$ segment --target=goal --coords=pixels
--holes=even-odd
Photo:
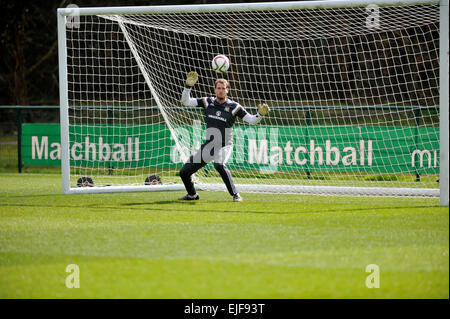
[[[234,150],[227,164],[240,192],[250,192],[406,196],[441,196],[441,204],[448,204],[448,1],[335,0],[325,1],[168,6],[87,8],[70,7],[58,9],[58,25],[61,120],[61,162],[64,193],[184,190],[178,173],[183,163],[206,140],[203,109],[182,106],[180,100],[186,75],[190,70],[199,72],[199,80],[192,92],[192,97],[213,96],[214,80],[220,77],[228,79],[231,86],[229,97],[255,115],[258,103],[267,103],[272,110],[258,125],[250,126],[238,118],[233,129]],[[226,190],[219,175],[211,163],[195,174],[195,184],[201,190]],[[227,73],[217,74],[211,68],[211,59],[220,53],[229,57],[231,65]],[[161,183],[148,183],[150,174],[159,177]],[[88,179],[93,183],[79,183]]]

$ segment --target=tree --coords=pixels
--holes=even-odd
[[[58,6],[64,6],[66,1],[59,4],[49,3],[37,3],[20,0],[12,2],[2,2],[1,7],[4,16],[1,22],[1,28],[0,41],[2,56],[0,63],[0,82],[2,88],[0,98],[1,104],[23,105],[34,104],[57,104],[58,89],[57,66],[57,41],[56,20],[56,10]]]

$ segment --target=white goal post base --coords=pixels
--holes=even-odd
[[[292,194],[315,195],[327,195],[350,196],[410,196],[433,197],[439,197],[440,193],[438,189],[408,188],[394,188],[372,187],[348,187],[326,186],[311,186],[289,185],[265,185],[243,184],[239,184],[235,186],[239,192],[247,193],[277,193]],[[217,191],[226,191],[225,185],[219,184],[199,184],[195,186],[200,190]]]
[[[432,197],[439,197],[440,193],[438,189],[408,188],[356,187],[315,186],[274,185],[237,184],[236,187],[239,192],[246,193],[274,193],[313,195],[328,195],[351,196],[409,196]],[[128,192],[152,192],[175,191],[184,191],[185,187],[181,184],[174,184],[170,185],[129,186],[82,187],[69,189],[68,194],[103,193]],[[196,189],[204,191],[227,191],[225,184],[196,184]]]
[[[137,186],[106,186],[98,187],[100,186],[89,187],[85,187],[71,188],[64,192],[66,194],[84,194],[91,193],[89,194],[100,193],[108,193],[131,192],[153,192],[176,191],[180,191],[185,190],[184,185],[180,184],[172,184],[170,185],[159,185]]]

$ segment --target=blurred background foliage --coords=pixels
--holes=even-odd
[[[0,105],[59,105],[58,62],[57,31],[57,8],[63,8],[74,3],[79,7],[130,6],[157,5],[197,4],[242,2],[233,0],[219,1],[195,0],[167,0],[163,1],[127,0],[80,0],[75,2],[67,0],[57,1],[45,1],[7,0],[0,2],[0,8],[2,15],[0,22]],[[33,112],[34,119],[38,121],[40,117],[45,118],[47,122],[53,122],[59,118],[58,112],[50,111]],[[7,123],[15,120],[16,115],[14,110],[0,110],[0,123]],[[251,2],[264,2],[256,0]],[[23,120],[27,120],[27,114]]]

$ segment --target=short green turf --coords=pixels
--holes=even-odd
[[[177,202],[184,192],[61,195],[61,176],[36,174],[0,174],[0,298],[258,298],[272,299],[337,298],[449,298],[449,208],[439,206],[438,198],[347,197],[251,194],[243,193],[244,201],[236,204],[226,192],[200,192],[200,202]],[[372,273],[365,271],[368,264],[376,264],[379,268],[379,288],[368,288],[365,281]],[[69,264],[78,264],[80,288],[67,288],[66,279],[74,274],[65,270]]]

